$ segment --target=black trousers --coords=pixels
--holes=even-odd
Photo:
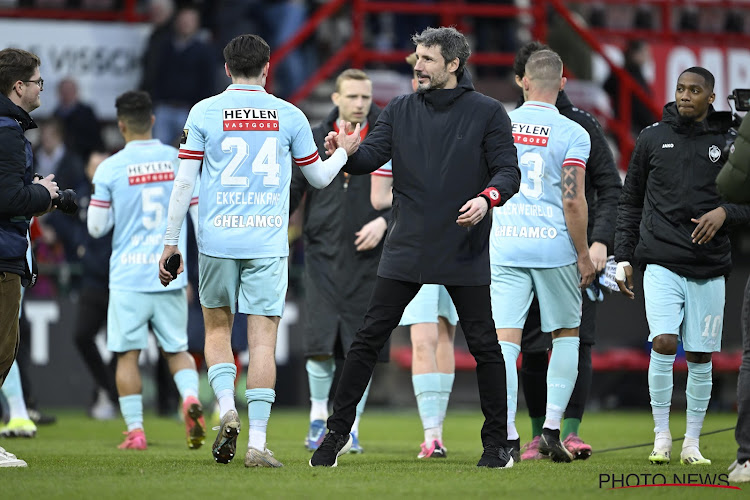
[[[362,327],[358,331],[346,358],[333,403],[333,413],[328,420],[328,428],[342,434],[349,433],[355,418],[356,408],[371,377],[379,352],[401,319],[404,309],[421,288],[420,284],[378,277]],[[489,286],[446,286],[456,308],[469,349],[477,363],[476,369],[481,406],[485,419],[481,434],[483,446],[507,446],[507,405],[505,367],[501,349],[498,344],[491,312]]]

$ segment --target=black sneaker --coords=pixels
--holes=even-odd
[[[310,467],[324,466],[322,467],[336,467],[338,457],[347,453],[352,445],[351,433],[341,434],[331,430],[329,431],[320,445],[314,452],[309,462]]]
[[[561,431],[544,428],[539,444],[539,452],[546,455],[549,455],[554,462],[571,462],[574,458],[573,454],[564,446],[559,437]]]
[[[476,467],[501,468],[511,468],[514,464],[514,460],[512,457],[510,452],[511,448],[507,448],[489,445],[484,447],[484,451]]]
[[[510,452],[509,452],[515,463],[520,462],[520,438],[509,441],[510,447]]]

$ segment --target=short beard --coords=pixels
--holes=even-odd
[[[685,116],[681,114],[678,111],[678,121],[679,125],[684,126],[688,126],[694,123],[695,123],[696,120],[694,116]]]

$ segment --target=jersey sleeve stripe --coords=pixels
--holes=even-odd
[[[575,166],[586,169],[586,163],[582,160],[574,158],[569,158],[564,160],[562,166]]]
[[[317,151],[316,151],[311,154],[307,156],[300,158],[294,158],[294,161],[299,164],[311,160],[311,159],[319,157],[319,155]]]
[[[375,176],[393,178],[392,171],[384,170],[378,170],[376,171],[371,173],[371,175]]]
[[[309,165],[314,163],[319,159],[319,155],[316,151],[312,157],[306,157],[310,159],[295,159],[296,164],[301,167]]]
[[[186,153],[190,154],[203,155],[204,153],[203,151],[191,150],[189,150],[184,148],[180,148],[180,153]]]
[[[203,153],[197,154],[188,153],[183,151],[180,151],[178,158],[183,159],[187,159],[202,160],[204,156],[204,154]]]
[[[197,197],[193,197],[191,200],[190,204],[191,206],[194,205],[198,204],[199,200],[199,198]]]
[[[102,200],[92,199],[90,201],[90,205],[93,206],[104,208],[108,208],[111,206],[111,202]]]

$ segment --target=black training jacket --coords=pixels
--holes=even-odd
[[[489,235],[492,217],[490,210],[478,225],[464,229],[456,223],[461,207],[489,187],[497,188],[502,205],[519,190],[520,173],[508,115],[501,103],[474,90],[469,72],[465,70],[459,79],[457,88],[435,90],[396,97],[384,108],[376,125],[354,155],[349,158],[344,170],[354,174],[370,173],[392,158],[393,176],[393,220],[386,238],[378,273],[381,277],[411,282],[469,286],[490,285],[489,249]]]
[[[681,124],[676,106],[673,102],[665,105],[661,121],[643,130],[637,140],[619,203],[615,242],[615,257],[617,261],[629,261],[642,267],[650,263],[661,265],[682,276],[698,279],[704,279],[727,275],[731,269],[731,247],[727,230],[728,225],[750,222],[750,207],[725,203],[717,192],[715,181],[721,167],[721,150],[734,136],[729,130],[731,123],[731,114],[727,112],[716,112],[711,108],[705,120],[688,124]],[[710,242],[702,245],[692,243],[691,235],[696,226],[690,218],[696,218],[720,206],[725,209],[727,216],[725,223]]]
[[[31,145],[24,135],[25,131],[37,126],[26,111],[16,105],[5,95],[0,94],[0,272],[9,272],[23,277],[26,273],[27,234],[30,220],[33,214],[45,211],[49,205],[51,198],[46,188],[41,185],[32,184],[33,176],[33,163]]]

